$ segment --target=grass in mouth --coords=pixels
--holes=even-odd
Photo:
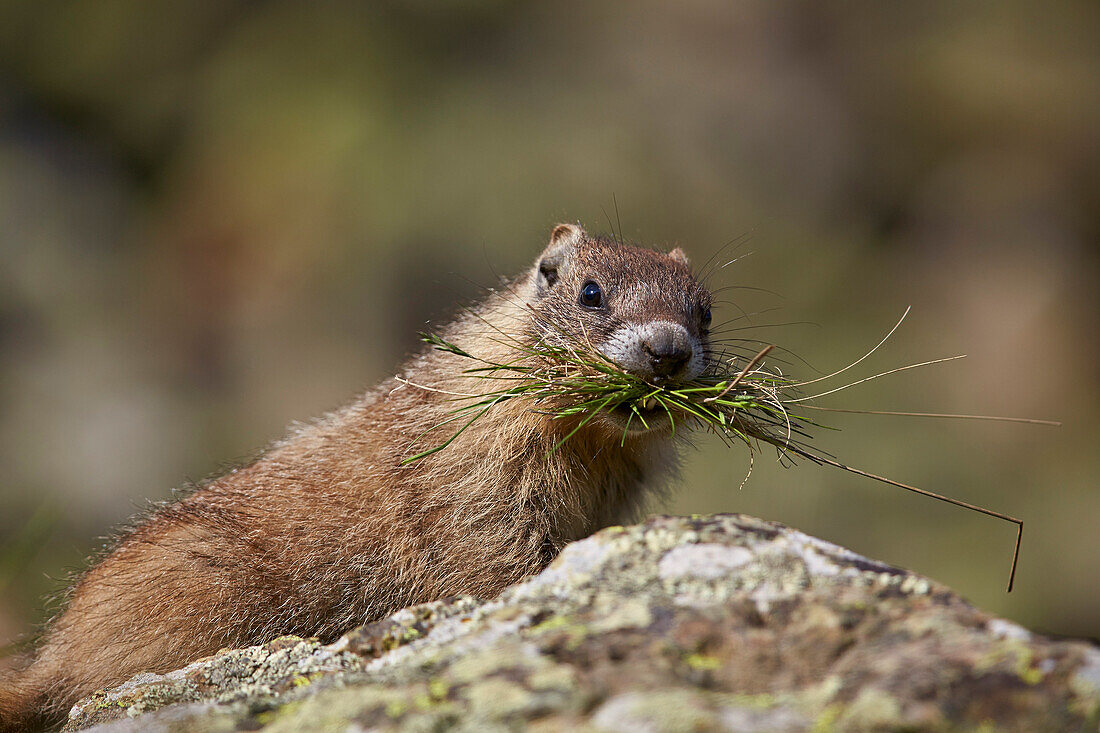
[[[771,347],[767,347],[738,373],[727,375],[706,374],[689,382],[668,386],[655,385],[622,369],[598,352],[545,343],[521,348],[521,355],[514,362],[498,363],[482,359],[435,334],[422,334],[422,339],[436,349],[468,358],[479,364],[462,372],[468,377],[502,382],[502,388],[478,395],[454,395],[457,405],[449,421],[466,420],[446,442],[404,460],[408,464],[442,449],[496,405],[506,400],[525,399],[535,409],[555,419],[582,418],[551,450],[556,450],[599,413],[619,409],[628,412],[622,442],[633,428],[650,429],[645,415],[666,414],[674,433],[678,423],[691,422],[711,429],[726,440],[740,440],[753,449],[756,440],[780,447],[790,444],[794,435],[810,438],[805,429],[810,420],[788,414],[779,392],[792,383],[788,378],[756,368]]]
[[[580,347],[566,339],[544,340],[530,346],[509,338],[509,345],[518,351],[515,360],[502,363],[482,358],[435,334],[421,333],[422,340],[437,350],[469,359],[473,365],[462,373],[471,379],[492,380],[499,388],[476,394],[450,394],[456,405],[448,418],[428,432],[453,422],[458,428],[444,442],[401,461],[407,465],[444,449],[476,421],[502,402],[519,399],[554,419],[580,418],[567,434],[550,449],[555,451],[600,413],[616,410],[627,413],[622,442],[633,428],[650,429],[645,415],[666,414],[673,432],[685,423],[711,431],[728,444],[744,443],[752,454],[763,444],[773,446],[783,457],[799,456],[820,465],[827,465],[1015,524],[1018,528],[1007,591],[1012,590],[1023,531],[1023,520],[883,477],[844,464],[811,447],[811,428],[829,429],[803,414],[804,409],[947,418],[984,419],[1054,425],[1051,421],[970,415],[852,410],[811,405],[806,402],[896,372],[962,358],[958,356],[899,367],[808,396],[800,395],[801,388],[836,377],[869,357],[895,332],[908,314],[908,309],[895,326],[870,352],[837,372],[802,383],[767,368],[763,361],[773,347],[768,345],[741,366],[733,361],[682,384],[658,385],[625,371],[593,347]],[[431,389],[407,381],[410,386]]]

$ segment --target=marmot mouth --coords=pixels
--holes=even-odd
[[[623,402],[605,412],[619,430],[625,430],[632,434],[650,431],[664,431],[671,425],[666,411],[656,399],[651,397],[647,400],[631,401]]]

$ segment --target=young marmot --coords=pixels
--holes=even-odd
[[[498,389],[492,382],[462,376],[470,360],[450,353],[425,349],[389,379],[341,409],[294,430],[252,464],[236,469],[153,513],[77,581],[66,610],[52,623],[31,665],[0,686],[0,731],[58,724],[76,699],[145,671],[166,672],[224,647],[242,647],[288,633],[326,639],[410,605],[459,594],[489,597],[546,565],[564,545],[600,528],[636,518],[649,490],[669,477],[677,463],[669,420],[657,411],[647,416],[648,429],[628,429],[627,412],[602,412],[556,450],[551,450],[581,419],[554,419],[518,399],[499,403],[446,448],[405,466],[401,460],[452,435],[453,394]],[[594,346],[619,365],[657,384],[690,379],[701,374],[709,359],[710,293],[693,275],[681,250],[666,254],[590,236],[577,226],[561,224],[553,230],[550,243],[533,267],[448,325],[440,335],[471,353],[501,364],[524,356],[514,344],[563,337]]]

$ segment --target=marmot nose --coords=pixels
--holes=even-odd
[[[658,377],[670,378],[679,375],[693,355],[691,344],[680,334],[670,329],[662,329],[653,334],[643,342],[643,347],[654,375]]]

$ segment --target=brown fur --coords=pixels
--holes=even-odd
[[[632,433],[620,447],[621,429],[596,419],[552,454],[550,448],[576,424],[546,417],[517,400],[498,404],[446,449],[405,467],[400,460],[446,439],[457,425],[439,427],[455,404],[443,392],[467,393],[499,387],[460,375],[469,360],[436,351],[425,351],[406,364],[400,373],[336,412],[295,430],[249,466],[235,470],[154,513],[77,582],[67,609],[50,628],[31,666],[0,686],[0,731],[57,724],[76,699],[145,671],[166,672],[222,648],[261,643],[283,633],[332,639],[357,624],[378,619],[405,606],[457,594],[489,597],[545,565],[565,544],[605,526],[637,517],[648,490],[661,484],[675,467],[676,451],[667,431]],[[675,319],[706,335],[694,314],[709,295],[692,276],[680,251],[671,256],[591,238],[576,226],[560,225],[539,262],[554,262],[559,280],[550,288],[540,286],[539,264],[444,329],[445,338],[476,354],[503,361],[517,356],[498,330],[525,340],[555,330],[596,341],[620,320]],[[593,314],[576,305],[577,289],[596,277],[609,295],[608,314]]]

